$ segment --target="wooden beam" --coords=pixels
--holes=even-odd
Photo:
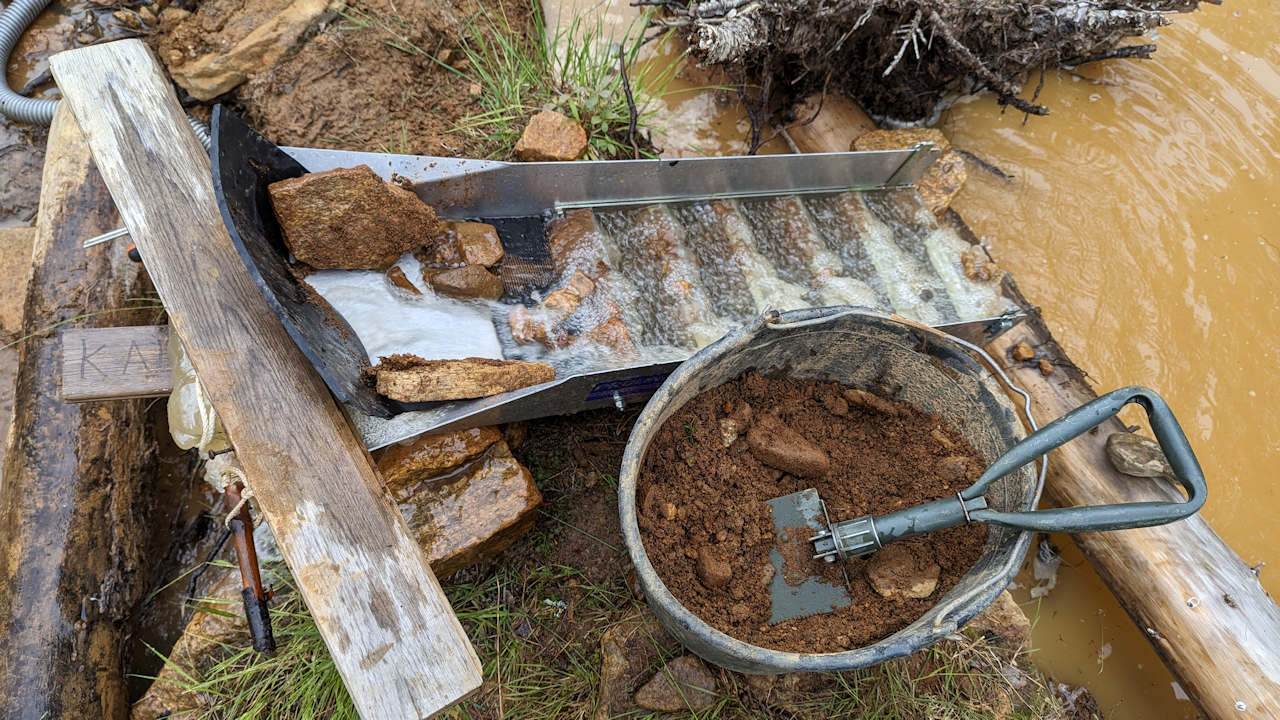
[[[169,326],[136,326],[86,329],[69,329],[61,332],[61,362],[62,397],[65,402],[82,402],[98,400],[168,396],[172,389],[172,378],[167,350]]]
[[[435,715],[475,690],[481,683],[481,665],[424,556],[386,492],[361,441],[313,368],[289,337],[250,278],[222,222],[212,186],[209,162],[155,58],[141,40],[126,40],[59,53],[49,60],[54,77],[84,130],[98,166],[207,393],[236,448],[253,491],[359,712],[366,718],[419,718]]]
[[[144,400],[77,405],[62,403],[59,391],[60,336],[40,331],[52,325],[147,322],[151,313],[130,301],[148,289],[143,268],[128,259],[122,243],[82,249],[82,239],[117,227],[119,220],[107,190],[94,169],[88,147],[68,108],[60,107],[54,116],[45,157],[37,231],[20,283],[27,289],[12,416],[0,486],[0,639],[0,716],[123,720],[130,712],[123,654],[141,601],[157,579],[148,541],[159,519],[154,444]]]

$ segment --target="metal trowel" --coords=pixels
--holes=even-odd
[[[1207,491],[1203,473],[1181,428],[1165,402],[1153,390],[1129,386],[1109,393],[1076,409],[1020,441],[990,466],[973,485],[947,498],[881,515],[867,515],[833,524],[817,491],[812,488],[769,500],[774,519],[775,543],[769,554],[775,571],[770,584],[771,606],[770,624],[833,611],[850,605],[847,574],[843,587],[809,572],[813,559],[832,562],[870,554],[892,541],[963,524],[978,522],[1005,526],[1027,531],[1076,533],[1146,527],[1168,523],[1191,516],[1203,505]],[[1144,407],[1173,479],[1187,492],[1185,501],[1141,502],[1008,513],[988,507],[985,494],[991,483],[1100,425],[1132,402]]]

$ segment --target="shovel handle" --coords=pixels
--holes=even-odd
[[[1019,442],[988,468],[975,484],[960,494],[966,501],[982,496],[992,482],[1014,471],[1048,452],[1093,429],[1131,403],[1139,404],[1145,409],[1158,443],[1170,464],[1176,481],[1187,493],[1186,501],[1151,501],[1053,509],[1023,512],[1003,512],[991,509],[974,510],[970,513],[973,519],[1033,531],[1074,533],[1146,527],[1168,523],[1191,516],[1203,506],[1207,492],[1203,472],[1177,420],[1163,399],[1153,391],[1143,387],[1131,386],[1110,392],[1072,411]]]

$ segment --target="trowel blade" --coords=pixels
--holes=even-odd
[[[775,542],[769,557],[775,571],[770,582],[771,609],[769,625],[831,611],[851,604],[845,584],[833,584],[816,574],[824,563],[814,557],[814,550],[810,538],[826,530],[826,514],[815,489],[806,490],[769,500],[774,520]]]

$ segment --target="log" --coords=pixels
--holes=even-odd
[[[1219,537],[1201,514],[1173,524],[1154,528],[1073,535],[1073,539],[1198,707],[1210,718],[1280,717],[1280,611],[1245,562]],[[1042,425],[1097,397],[1037,314],[987,347],[987,351],[1006,365],[1012,379],[1032,395],[1032,413]],[[1107,436],[1124,428],[1115,418],[1095,432],[1050,453],[1044,498],[1060,506],[1104,504],[1181,497],[1167,481],[1134,479],[1114,471],[1104,451]],[[819,135],[793,131],[789,134],[801,152],[845,150],[845,137],[829,142]],[[1052,375],[1043,376],[1036,361],[1014,362],[1010,352],[1019,341],[1025,341],[1054,366]],[[833,127],[856,127],[864,116],[857,108],[833,106],[843,114]],[[1010,279],[1005,292],[1030,307]],[[944,219],[971,236],[953,210]]]
[[[85,326],[151,321],[153,310],[120,311],[148,289],[142,267],[126,258],[126,245],[117,243],[82,249],[82,239],[117,227],[119,221],[108,192],[91,163],[89,149],[66,106],[55,115],[49,136],[23,332],[31,336],[19,344],[19,370],[0,492],[0,605],[0,705],[6,718],[125,718],[129,710],[123,663],[126,621],[149,588],[147,545],[153,523],[154,445],[145,420],[145,400],[70,405],[61,403],[59,387],[60,338],[41,331],[56,323],[73,322]],[[99,314],[75,320],[89,311]]]
[[[321,380],[262,297],[236,251],[218,212],[208,162],[155,58],[140,40],[126,40],[63,52],[49,59],[54,77],[85,132],[96,162],[209,398],[228,432],[257,500],[358,711],[365,718],[421,718],[437,714],[476,690],[481,682],[481,664],[399,511],[393,506],[364,446]]]
[[[1072,535],[1073,539],[1195,703],[1209,718],[1280,717],[1280,610],[1248,566],[1221,538],[1201,514],[1173,524],[1154,528]],[[1066,506],[1176,499],[1183,497],[1165,480],[1134,478],[1120,474],[1110,465],[1105,448],[1108,435],[1125,430],[1120,420],[1113,419],[1097,430],[1050,453],[1044,498],[1055,505]],[[1031,394],[1033,414],[1043,424],[1097,397],[1037,315],[992,343],[987,351],[1007,368],[1012,380]],[[1037,360],[1013,362],[1010,350],[1022,340],[1036,350]],[[1037,368],[1042,357],[1055,367],[1047,377]],[[1213,493],[1213,478],[1210,474],[1210,499]]]

